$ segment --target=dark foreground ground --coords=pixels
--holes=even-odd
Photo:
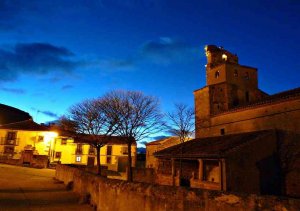
[[[49,169],[36,169],[0,164],[0,211],[7,211],[16,210],[21,211],[25,210],[34,211],[38,210],[41,211],[59,211],[71,210],[74,211],[87,211],[94,210],[88,205],[82,205],[78,204],[78,196],[71,191],[66,190],[65,185],[53,179],[55,174],[55,170]]]

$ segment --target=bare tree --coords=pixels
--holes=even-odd
[[[169,120],[169,124],[167,126],[168,129],[171,134],[179,137],[181,143],[182,143],[187,140],[188,137],[192,136],[195,130],[195,125],[194,120],[195,116],[194,113],[194,109],[191,108],[184,104],[175,104],[175,110],[172,112],[167,113],[167,116]]]
[[[179,162],[179,166],[180,176],[182,173],[182,161],[183,147],[182,143],[186,141],[187,141],[188,138],[192,136],[195,130],[195,124],[194,122],[195,118],[194,109],[187,106],[188,105],[182,104],[175,104],[175,108],[173,112],[166,113],[169,120],[169,124],[167,126],[168,132],[173,135],[178,137],[180,141],[181,145],[181,153]]]
[[[60,123],[63,125],[64,129],[70,132],[74,132],[76,138],[82,142],[88,143],[96,148],[97,164],[97,171],[98,175],[101,175],[100,150],[109,141],[108,137],[112,135],[115,131],[117,126],[117,121],[111,117],[108,119],[106,115],[107,113],[104,109],[105,107],[103,103],[104,102],[101,98],[97,99],[85,100],[79,103],[74,105],[70,108],[68,113],[65,117],[61,119]]]
[[[131,146],[135,141],[139,141],[148,136],[154,134],[163,130],[163,125],[164,125],[162,112],[160,112],[158,99],[154,97],[145,95],[141,92],[129,91],[113,91],[106,94],[103,98],[104,104],[107,108],[103,109],[107,112],[106,116],[118,120],[118,126],[115,132],[116,135],[120,136],[125,137],[127,141],[128,151],[128,166],[127,177],[128,181],[132,181],[132,163]]]

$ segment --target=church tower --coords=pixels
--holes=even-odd
[[[262,98],[265,94],[258,89],[257,70],[256,68],[246,66],[238,64],[238,56],[224,49],[224,48],[213,45],[207,45],[205,48],[205,53],[207,58],[206,71],[206,86],[194,92],[195,100],[196,124],[196,137],[200,137],[202,134],[198,134],[199,128],[207,128],[211,126],[210,117],[222,113],[234,108],[255,102]]]

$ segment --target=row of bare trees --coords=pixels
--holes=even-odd
[[[194,110],[184,105],[175,105],[175,111],[165,115],[161,112],[158,99],[155,97],[145,95],[141,92],[129,91],[111,91],[103,96],[95,99],[85,100],[72,106],[66,115],[61,118],[60,125],[64,131],[69,131],[81,140],[86,141],[96,148],[97,164],[98,174],[101,175],[100,148],[107,144],[113,136],[119,136],[125,139],[128,147],[128,168],[127,175],[128,181],[132,181],[132,171],[131,167],[132,163],[131,148],[132,144],[143,139],[167,129],[170,133],[179,137],[181,142],[184,142],[188,136],[192,134],[194,130]],[[170,121],[164,121],[166,115]]]

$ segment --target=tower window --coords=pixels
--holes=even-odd
[[[249,92],[247,90],[245,93],[245,99],[248,104],[250,100],[249,96]]]
[[[219,78],[220,74],[219,70],[218,72],[217,70],[215,73],[215,78]]]
[[[247,71],[245,74],[245,79],[248,80],[249,80],[249,73]]]
[[[234,73],[234,77],[238,77],[238,72],[235,68]]]
[[[225,129],[223,127],[221,130],[220,128],[220,133],[221,135],[225,135]]]

